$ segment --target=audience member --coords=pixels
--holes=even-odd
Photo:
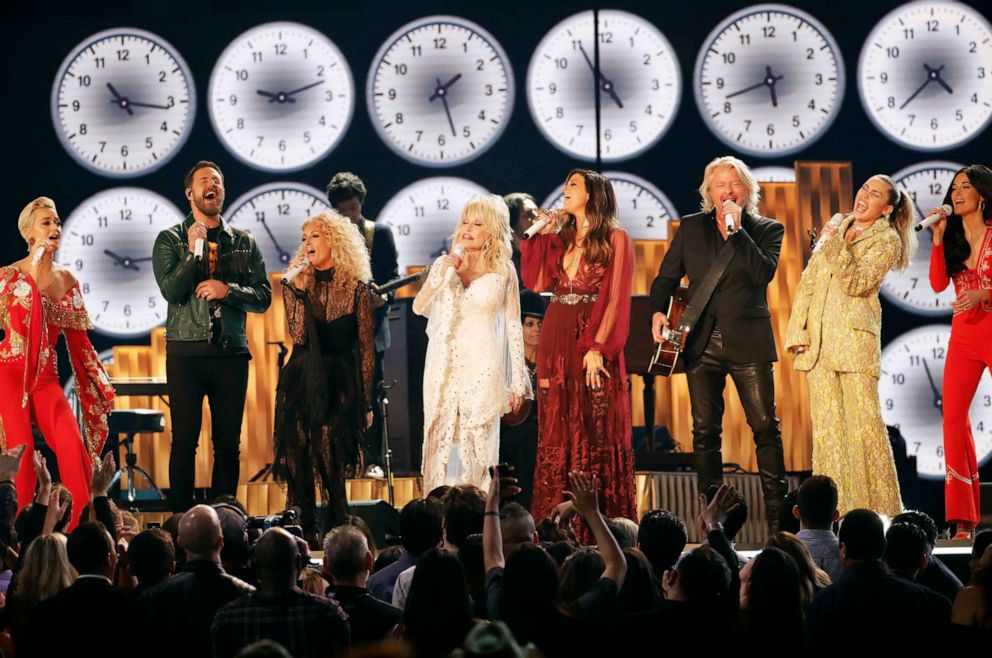
[[[408,597],[403,615],[402,635],[412,646],[416,656],[443,656],[462,645],[466,635],[476,622],[472,619],[471,603],[463,569],[454,551],[443,548],[434,548],[423,554],[414,569]]]
[[[924,512],[911,510],[895,516],[892,520],[892,524],[908,523],[916,526],[923,532],[927,543],[927,549],[924,563],[919,569],[915,579],[919,583],[953,601],[963,586],[960,580],[933,552],[936,545],[937,533],[937,527],[933,519]]]
[[[58,532],[45,536],[39,537],[29,546],[17,575],[8,603],[8,619],[13,639],[19,642],[31,614],[40,603],[51,598],[71,586],[76,577],[76,571],[68,560],[66,537]]]
[[[688,540],[687,528],[681,518],[666,510],[653,510],[644,515],[641,519],[637,537],[637,548],[641,550],[652,565],[655,575],[660,579],[662,575],[676,564]]]
[[[322,572],[311,565],[309,565],[302,569],[299,575],[298,585],[303,592],[319,596],[325,596],[330,583],[324,576]]]
[[[791,509],[800,522],[800,530],[795,534],[808,548],[815,564],[829,575],[831,582],[836,582],[844,570],[839,555],[839,545],[838,540],[832,529],[832,525],[839,518],[838,505],[838,492],[836,484],[828,475],[817,475],[806,479],[799,488],[796,505]]]
[[[167,580],[175,572],[175,548],[171,536],[165,531],[160,528],[152,528],[139,532],[128,544],[127,554],[128,568],[131,576],[135,577],[137,584],[134,589],[134,594],[139,595],[159,583]]]
[[[744,655],[760,655],[782,656],[802,654],[804,647],[804,633],[803,628],[805,604],[803,588],[799,570],[793,558],[783,550],[773,547],[764,549],[744,566],[741,572],[740,606],[741,610],[742,647]]]
[[[961,590],[954,601],[951,620],[954,624],[972,629],[971,643],[976,647],[984,646],[986,651],[992,640],[992,546],[988,541],[978,542],[978,538],[983,534],[987,537],[992,535],[992,530],[986,530],[977,534],[975,542],[976,548],[985,547],[972,572],[972,578],[968,585]]]
[[[223,540],[220,556],[222,565],[225,572],[244,582],[256,586],[255,576],[248,564],[250,548],[250,543],[248,531],[248,516],[246,511],[238,500],[232,496],[224,495],[219,497],[212,505],[218,516],[222,532]]]
[[[803,608],[804,613],[815,594],[831,584],[831,579],[825,571],[816,566],[808,548],[797,536],[789,532],[780,531],[769,537],[765,544],[766,548],[776,548],[782,550],[792,557],[799,570],[803,593]]]
[[[368,584],[369,591],[378,599],[385,602],[391,602],[393,598],[393,591],[397,577],[404,571],[413,566],[424,552],[439,545],[442,541],[443,529],[443,505],[440,499],[428,495],[427,498],[410,500],[402,509],[399,520],[401,539],[404,551],[395,562],[375,572],[370,578]]]
[[[508,557],[517,548],[525,543],[534,543],[538,541],[535,522],[530,512],[518,503],[510,502],[500,509],[500,522],[504,556]]]
[[[299,571],[306,563],[305,543],[281,528],[271,528],[265,532],[253,547],[253,560],[259,583],[258,590],[236,599],[218,610],[211,629],[214,654],[217,658],[233,656],[243,647],[261,639],[275,640],[296,657],[315,657],[333,654],[350,644],[347,616],[336,601],[303,592],[297,585]]]
[[[628,570],[623,584],[618,593],[619,614],[628,614],[653,611],[658,608],[662,599],[660,584],[654,573],[653,568],[643,552],[635,548],[624,548],[623,552]]]

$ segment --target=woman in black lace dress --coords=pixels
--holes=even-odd
[[[303,529],[309,539],[337,525],[347,513],[345,470],[347,466],[361,467],[361,433],[371,422],[374,349],[372,295],[368,285],[371,275],[367,251],[356,227],[337,213],[326,212],[308,219],[303,226],[302,244],[290,267],[307,260],[308,266],[282,289],[288,328],[294,352],[281,371],[277,392],[275,426],[276,463],[286,478],[289,504],[301,507]],[[315,486],[319,486],[325,505],[320,529],[316,522]]]

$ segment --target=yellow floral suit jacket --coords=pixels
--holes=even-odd
[[[802,275],[786,334],[785,347],[790,351],[798,345],[808,345],[807,351],[795,355],[794,366],[797,371],[808,371],[820,366],[839,372],[859,372],[878,377],[880,373],[880,336],[881,310],[878,295],[882,280],[899,260],[903,247],[898,233],[888,221],[880,219],[847,246],[842,237],[854,219],[849,216],[842,223],[837,235],[825,243],[812,256]]]

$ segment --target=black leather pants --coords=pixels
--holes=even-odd
[[[778,519],[787,491],[783,449],[779,421],[775,414],[773,368],[771,362],[739,364],[729,362],[725,357],[720,332],[715,328],[700,359],[687,364],[687,376],[693,423],[693,445],[699,490],[705,493],[712,485],[722,483],[722,467],[721,440],[724,409],[723,393],[728,373],[733,380],[742,403],[747,421],[754,434],[756,456],[765,504],[767,522],[770,532],[778,531]]]

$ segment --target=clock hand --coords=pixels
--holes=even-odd
[[[762,87],[766,86],[766,82],[764,80],[757,84],[741,89],[729,94],[724,98],[728,99],[742,94]]]
[[[135,106],[152,108],[159,109],[171,109],[172,105],[162,105],[146,103],[134,101],[130,101],[130,105]]]
[[[926,63],[922,64],[927,71],[927,77],[924,83],[901,105],[899,109],[903,109],[930,84],[930,82],[939,78],[939,72],[930,68]]]
[[[129,115],[134,115],[133,111],[129,106],[130,104],[128,99],[120,95],[112,84],[108,82],[106,85],[114,97],[114,99],[110,102],[117,105],[121,108],[128,112]]]
[[[777,95],[775,89],[775,85],[777,81],[783,78],[783,76],[774,76],[770,66],[766,66],[766,76],[765,83],[768,85],[773,107],[777,107]]]
[[[433,102],[434,98],[440,98],[442,102],[453,136],[457,137],[457,134],[446,99],[447,87],[454,83],[461,76],[458,74],[446,85],[442,85],[440,79],[436,77],[437,86],[434,93],[429,99],[429,102]]]
[[[936,386],[928,365],[926,359],[922,359],[926,374],[934,396],[933,403],[936,408],[942,412],[942,397]]]
[[[113,259],[115,266],[119,265],[127,269],[132,269],[135,271],[140,271],[140,268],[133,264],[132,260],[128,258],[120,256],[113,252],[107,249],[104,249],[104,253]]]
[[[261,223],[262,223],[265,230],[280,256],[280,260],[284,262],[288,262],[287,253],[282,249],[267,223],[264,219],[260,219]]]
[[[256,90],[256,93],[270,98],[269,103],[278,102],[281,104],[286,102],[295,103],[297,99],[290,98],[283,92],[275,93],[262,90]]]
[[[326,81],[322,80],[304,86],[294,90],[287,92],[284,94],[287,100],[291,100],[288,98],[298,93],[313,87],[318,86],[324,83]]]
[[[940,73],[944,66],[942,65],[936,69],[932,69],[924,62],[924,66],[927,70],[930,77],[945,89],[948,93],[953,94],[953,90],[941,77]]]
[[[601,70],[597,71],[585,50],[581,42],[579,42],[579,48],[588,66],[596,78],[600,81],[602,89],[615,101],[619,108],[623,108],[623,104],[616,92],[614,83],[603,74]]]

